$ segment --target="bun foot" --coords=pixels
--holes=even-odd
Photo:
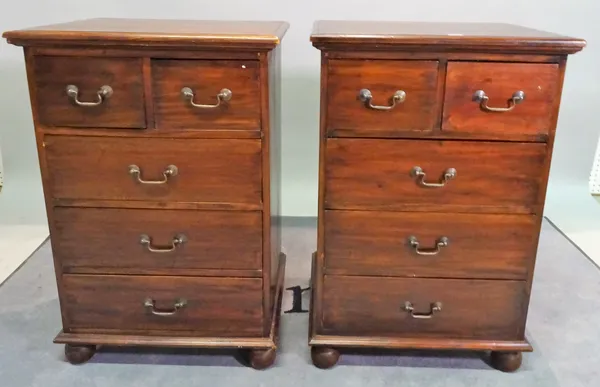
[[[268,349],[254,349],[249,352],[249,363],[251,367],[257,370],[262,370],[267,368],[273,365],[276,358],[276,348],[270,348]]]
[[[75,345],[65,344],[65,348],[64,351],[66,359],[72,364],[76,365],[81,364],[86,362],[92,358],[96,352],[96,345]]]
[[[311,356],[313,364],[318,368],[323,369],[327,369],[332,367],[336,365],[339,359],[340,355],[339,351],[332,348],[326,347],[316,347],[312,346],[311,349]]]
[[[521,366],[522,362],[522,352],[492,352],[490,360],[493,367],[498,370],[505,372],[513,372],[517,370]]]

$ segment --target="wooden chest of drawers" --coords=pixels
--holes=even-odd
[[[265,368],[275,360],[285,258],[281,252],[279,223],[280,161],[280,43],[288,24],[280,22],[225,22],[94,19],[4,33],[9,43],[24,46],[30,94],[52,242],[62,316],[63,329],[54,342],[66,344],[66,358],[74,364],[90,359],[97,345],[133,345],[246,348],[252,367]]]
[[[462,349],[491,351],[491,365],[505,371],[514,371],[521,365],[521,352],[533,350],[525,337],[525,326],[544,202],[567,55],[583,49],[585,41],[509,25],[489,24],[401,23],[395,22],[317,22],[311,40],[321,52],[321,109],[318,249],[313,259],[311,323],[309,340],[315,365],[322,368],[332,367],[339,359],[339,348],[361,346],[406,349]]]

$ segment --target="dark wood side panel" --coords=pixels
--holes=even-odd
[[[416,338],[431,337],[461,339],[474,339],[523,340],[523,333],[521,327],[526,301],[526,281],[501,281],[442,279],[418,279],[382,277],[349,277],[325,276],[323,298],[323,334],[342,335],[361,335],[409,337]],[[434,313],[430,319],[417,319],[404,309],[405,302],[410,302],[414,308],[414,314],[427,314],[431,312],[432,303],[441,302],[441,310]]]
[[[555,97],[559,78],[559,69],[557,64],[497,63],[463,62],[449,62],[448,66],[442,130],[456,134],[465,133],[486,133],[496,138],[510,138],[514,136],[535,135],[546,141],[552,126],[553,101]],[[473,101],[473,94],[482,89],[489,98],[487,105],[493,108],[505,108],[511,105],[509,101],[515,92],[524,91],[525,99],[508,112],[489,112],[481,108],[479,102]]]
[[[148,200],[171,202],[261,203],[261,140],[223,139],[201,140],[145,138],[82,137],[46,135],[44,141],[51,183],[49,194],[62,199]],[[129,172],[129,165],[137,165],[141,171],[141,179],[159,181],[164,179],[163,173],[169,165],[175,165],[178,170],[177,175],[169,177],[167,184],[155,185],[141,184]]]
[[[379,212],[347,211],[326,211],[326,226],[325,271],[329,274],[385,276],[456,278],[505,279],[526,279],[533,246],[537,232],[537,217],[529,215],[500,215],[445,213]],[[418,255],[415,246],[411,244],[410,237],[415,237],[419,244],[418,249],[423,253],[439,252],[435,255]],[[437,243],[447,237],[447,245],[437,248]]]
[[[146,128],[144,100],[144,89],[142,71],[142,59],[136,58],[45,57],[41,56],[34,59],[36,96],[35,102],[38,114],[39,123],[43,125],[56,126],[123,128]],[[97,92],[103,86],[110,86],[114,93],[101,104],[93,107],[77,106],[67,94],[66,89],[68,85],[74,85],[79,89],[78,99],[83,102],[92,102],[98,99]]]
[[[260,130],[260,107],[259,62],[254,60],[226,61],[202,60],[168,60],[154,59],[152,63],[152,71],[156,126],[161,130],[192,129],[221,129]],[[194,92],[194,104],[213,105],[217,103],[217,96],[223,88],[228,88],[232,93],[231,100],[222,102],[216,108],[203,108],[193,107],[187,99],[182,98],[181,90],[186,86]]]
[[[528,206],[533,210],[538,201],[538,192],[546,180],[542,174],[547,151],[545,144],[539,144],[412,140],[334,139],[327,139],[326,182],[326,209],[402,209],[405,204],[432,206],[442,209],[446,206],[460,205],[473,209],[497,206]],[[456,177],[442,187],[433,188],[420,186],[417,179],[411,172],[417,165],[426,173],[426,183],[438,183],[448,168],[456,168]]]
[[[136,331],[142,332],[155,330],[194,331],[197,336],[219,335],[236,337],[245,336],[262,336],[262,281],[258,278],[219,278],[144,276],[116,276],[64,275],[63,280],[65,291],[65,308],[69,324],[67,329],[84,328],[102,330],[110,329]],[[170,316],[159,316],[152,314],[150,308],[144,306],[145,300],[154,299],[156,311],[172,311],[177,300],[185,300],[187,304]]]
[[[55,223],[56,231],[52,236],[56,246],[55,253],[60,260],[64,270],[77,270],[82,273],[87,269],[93,269],[97,272],[102,270],[127,269],[131,273],[143,274],[149,270],[163,270],[163,274],[172,274],[171,270],[196,269],[219,269],[260,270],[262,254],[262,221],[261,212],[230,211],[156,210],[134,209],[84,208],[65,208],[57,207],[55,211]],[[163,250],[173,248],[173,239],[183,235],[186,240],[175,247],[172,252],[151,252],[147,247]],[[142,235],[147,235],[152,242],[149,246],[140,243]],[[223,275],[227,275],[227,271],[223,271]]]
[[[390,130],[399,131],[431,131],[437,121],[438,103],[436,97],[438,61],[330,60],[328,66],[328,103],[327,107],[328,115],[327,125],[329,130],[360,129],[368,133]],[[393,109],[384,111],[370,108],[358,98],[361,89],[368,89],[372,94],[372,104],[386,106],[392,105],[392,97],[399,89],[407,94],[404,102],[397,102]]]
[[[270,199],[270,214],[268,214],[270,222],[269,238],[270,240],[270,258],[271,284],[274,285],[277,277],[279,260],[282,248],[281,233],[281,215],[282,165],[282,135],[281,112],[282,103],[281,82],[281,46],[279,46],[269,53],[269,70],[268,74],[269,80],[269,148],[268,156],[269,156],[270,179],[268,188]]]

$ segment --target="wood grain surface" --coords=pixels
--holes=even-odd
[[[355,209],[359,208],[392,210],[401,209],[404,204],[422,205],[433,205],[441,209],[450,205],[462,205],[474,208],[498,206],[523,205],[533,206],[537,203],[539,190],[545,179],[541,174],[546,155],[546,145],[540,144],[443,141],[352,139],[328,139],[326,154],[326,209]],[[417,165],[426,173],[426,182],[437,184],[448,168],[456,168],[456,177],[440,188],[421,187],[410,171]]]
[[[214,335],[233,336],[262,336],[262,281],[258,278],[224,278],[157,276],[118,276],[64,275],[63,280],[66,295],[64,307],[68,317],[69,324],[67,328],[89,328],[99,332],[104,329],[131,330],[143,332],[155,330],[192,331],[198,336]],[[166,311],[172,310],[175,302],[180,299],[185,299],[188,303],[171,316],[155,316],[143,305],[147,298],[154,299],[157,310]]]
[[[52,241],[56,258],[60,260],[63,270],[77,270],[81,273],[88,269],[96,271],[121,269],[133,274],[142,274],[152,270],[161,271],[164,275],[193,269],[209,269],[222,270],[222,275],[226,275],[230,269],[260,271],[261,267],[262,249],[261,212],[231,211],[156,210],[136,209],[69,208],[57,207],[55,211],[55,231]],[[139,243],[142,234],[149,236],[152,242],[151,247],[167,249],[172,247],[173,238],[179,235],[184,235],[188,239],[171,252],[159,253],[149,251],[146,246]]]
[[[145,128],[146,124],[143,94],[144,90],[142,78],[142,61],[137,58],[119,58],[53,57],[39,56],[33,60],[36,94],[35,103],[40,124],[50,126],[94,127],[117,128]],[[93,102],[98,100],[97,92],[104,85],[110,86],[114,93],[100,105],[92,107],[77,106],[67,94],[66,89],[68,85],[75,85],[79,90],[79,100],[83,102]]]
[[[50,194],[56,198],[115,200],[148,200],[168,202],[261,203],[261,140],[212,139],[208,140],[141,138],[46,136],[44,141],[51,183]],[[178,175],[169,178],[167,184],[157,185],[140,184],[128,171],[131,164],[139,166],[143,179],[159,181],[164,179],[163,172],[170,164],[178,167]]]
[[[505,281],[395,278],[389,277],[342,277],[326,275],[324,279],[323,306],[323,334],[453,338],[458,339],[474,338],[506,340],[517,340],[523,338],[523,316],[525,303],[526,281]],[[429,319],[414,319],[403,307],[406,301],[412,302],[414,313],[429,314],[432,303],[441,302],[443,308]]]
[[[260,102],[258,62],[249,60],[235,61],[179,60],[162,60],[154,59],[152,63],[152,76],[156,126],[163,131],[182,129],[228,129],[251,130],[259,131],[261,127],[260,118]],[[184,86],[191,88],[194,94],[194,103],[198,104],[213,105],[217,103],[217,95],[222,89],[227,88],[233,93],[230,101],[223,102],[216,108],[199,108],[191,106],[190,102],[182,97],[181,90]]]

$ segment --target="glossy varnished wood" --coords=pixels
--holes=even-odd
[[[120,270],[140,274],[159,271],[166,274],[196,269],[206,269],[221,270],[221,275],[228,276],[228,270],[253,270],[259,273],[262,266],[262,223],[261,212],[122,209],[88,208],[68,208],[60,207],[55,209],[55,222],[56,232],[53,236],[56,247],[55,251],[61,259],[63,270],[82,273],[91,268],[95,272]],[[178,235],[185,235],[186,241],[170,252],[159,253],[149,251],[147,247],[139,242],[141,235],[148,235],[152,241],[152,248],[171,249],[173,239]],[[108,247],[113,253],[105,254]]]
[[[153,93],[154,97],[156,125],[161,130],[196,129],[217,129],[260,130],[260,102],[258,61],[178,60],[164,60],[154,59],[152,63]],[[194,93],[194,103],[198,104],[213,105],[217,103],[217,95],[224,87],[232,91],[232,100],[223,102],[217,108],[199,108],[191,106],[190,102],[182,97],[181,91],[182,87],[189,87]]]
[[[238,49],[271,49],[278,45],[289,27],[288,23],[276,21],[238,21],[194,20],[143,19],[109,18],[96,18],[5,32],[1,35],[14,45],[66,45],[94,46],[99,45],[125,47],[145,47],[150,48],[163,47],[196,49],[206,47],[234,47]]]
[[[274,99],[279,97],[279,55],[271,54],[289,26],[281,22],[250,22],[96,19],[4,33],[9,42],[25,48],[29,89],[53,247],[54,261],[64,329],[55,341],[84,349],[98,344],[249,348],[253,352],[257,369],[273,361],[277,342],[285,260],[280,256],[278,211],[271,213],[271,190],[281,189],[277,175],[279,159],[272,159],[280,142],[269,140],[280,131],[280,112]],[[207,293],[221,304],[193,315],[176,327],[144,326],[134,319],[122,325],[125,307],[119,306],[107,313],[104,320],[72,300],[78,295],[91,298],[91,288],[105,295],[112,288],[107,278],[121,279],[140,293],[153,289],[166,296],[183,287],[193,290],[193,297],[200,297],[204,287],[216,280],[222,285]],[[161,93],[191,73],[206,88],[209,79],[236,83],[233,100],[242,101],[226,121],[181,119],[181,113],[158,115]],[[77,76],[82,101],[90,101],[99,86],[86,87],[97,80],[109,80],[118,86],[120,96],[136,94],[119,104],[124,110],[113,116],[89,112],[79,117],[65,108],[52,122],[40,120],[50,103],[39,103],[40,79],[50,85]],[[175,250],[176,260],[158,260],[141,244],[124,242],[129,229],[152,228],[153,246],[169,247],[169,226],[197,235]],[[138,164],[145,180],[161,181],[167,164],[178,165],[179,173],[163,185],[141,183],[128,173],[130,164]],[[221,286],[238,296],[226,306],[218,295]],[[154,63],[176,64],[166,79]],[[80,292],[64,285],[70,277],[82,280]],[[123,123],[135,111],[141,123],[137,125]],[[37,61],[65,64],[62,73],[58,65],[37,66]],[[86,326],[71,326],[73,312]],[[237,313],[239,321],[232,325],[226,320]],[[208,100],[198,95],[194,102],[215,103]],[[178,285],[157,285],[179,279]],[[214,313],[203,323],[202,313]],[[95,304],[96,308],[106,307],[107,301]],[[163,157],[176,161],[163,165]],[[233,312],[221,312],[218,308],[230,308]],[[108,295],[111,302],[120,296]],[[188,183],[178,178],[188,175]],[[157,307],[167,306],[157,299]],[[128,162],[133,155],[139,161]],[[67,94],[62,84],[59,92]]]
[[[116,128],[146,128],[142,71],[142,60],[134,58],[84,58],[45,57],[35,57],[33,64],[36,93],[35,102],[40,124],[51,126],[95,127]],[[78,99],[83,102],[93,102],[97,100],[97,92],[104,84],[113,88],[113,94],[97,107],[77,106],[67,94],[66,89],[68,85],[75,85],[79,90]]]
[[[326,232],[325,259],[325,270],[326,274],[415,277],[504,279],[526,279],[534,238],[538,232],[536,216],[526,215],[507,215],[399,212],[331,211],[325,213]],[[442,237],[448,238],[447,246],[440,247],[438,255],[419,255],[410,242],[409,237],[415,237],[419,243],[419,249],[430,253],[436,251],[436,245]]]
[[[126,200],[132,201],[147,200],[171,202],[257,203],[261,203],[261,145],[259,140],[214,140],[210,141],[174,139],[93,137],[83,139],[73,136],[47,136],[43,137],[51,181],[50,194],[56,198],[77,199]],[[178,167],[178,174],[169,178],[167,183],[160,185],[149,185],[140,183],[128,172],[131,164],[139,166],[144,180],[164,180],[163,172],[170,164]]]
[[[489,362],[497,369],[514,372],[521,364],[521,352],[533,350],[524,335],[529,300],[567,55],[582,50],[586,41],[507,24],[331,21],[316,22],[310,41],[321,51],[321,113],[318,244],[313,259],[309,342],[315,366],[326,368],[337,363],[339,347],[362,347],[493,351]],[[397,78],[378,69],[377,63],[411,64],[437,62],[435,96],[429,104],[437,107],[428,117],[434,121],[429,130],[399,130],[395,126],[380,127],[385,118],[361,127],[361,117],[345,109],[346,127],[335,124],[331,93],[337,84],[346,85],[378,73],[382,88],[398,84]],[[429,319],[414,319],[403,309],[402,296],[425,297],[433,292],[449,298],[455,312],[448,312],[447,303]],[[480,104],[473,101],[473,93],[481,88],[489,96],[488,107],[507,107],[513,92],[523,90],[526,99],[508,112],[484,112]],[[411,171],[415,165],[423,168],[427,183],[439,183],[447,168],[456,168],[456,176],[441,187],[423,187]],[[331,63],[361,64],[360,70],[329,81]],[[442,234],[454,235],[435,255],[418,255],[407,237],[414,236],[425,251],[432,253]],[[431,311],[432,300],[421,299],[415,307],[416,314]],[[401,311],[408,322],[396,318]]]
[[[384,21],[348,21],[344,20],[328,21],[323,20],[315,22],[311,38],[312,44],[321,49],[329,49],[339,47],[349,49],[368,46],[372,49],[391,51],[395,50],[414,51],[442,50],[492,52],[566,54],[574,53],[581,50],[587,44],[584,40],[510,24],[498,23],[459,23]]]
[[[541,139],[546,139],[552,127],[553,102],[558,85],[559,70],[557,64],[546,64],[455,62],[449,62],[448,65],[442,131],[454,134],[467,133],[485,133],[497,138],[509,139],[514,136],[520,137],[524,135],[537,136]],[[513,110],[506,112],[488,112],[481,108],[479,103],[473,101],[473,93],[478,90],[483,90],[489,98],[488,106],[506,109],[513,94],[518,91],[522,91],[526,94],[524,101],[515,106]]]
[[[75,331],[79,328],[92,328],[96,330],[111,329],[133,330],[141,332],[155,330],[190,331],[199,336],[221,335],[238,336],[262,336],[262,279],[238,278],[217,278],[161,276],[117,276],[85,275],[64,275],[64,283],[66,295],[66,309],[69,323],[67,328]],[[155,316],[143,305],[147,298],[155,300],[156,309],[170,311],[177,300],[185,299],[188,303],[171,316]]]
[[[345,335],[368,335],[476,339],[523,340],[523,331],[521,321],[524,311],[524,298],[526,291],[526,281],[506,281],[375,277],[351,277],[326,275],[324,279],[323,304],[323,322],[319,333]],[[434,313],[430,319],[415,319],[403,307],[408,300],[414,307],[414,313],[427,314],[431,313],[431,304],[437,302],[442,304],[441,311]]]
[[[432,130],[436,122],[436,113],[439,105],[436,95],[438,80],[438,61],[391,61],[329,60],[328,65],[328,129],[340,132],[349,129],[355,132],[377,133],[383,131],[403,132]],[[373,96],[372,105],[389,106],[395,92],[402,89],[406,94],[405,101],[396,105],[392,110],[383,111],[370,108],[358,98],[360,89],[369,89]]]
[[[330,209],[356,209],[389,210],[402,209],[402,204],[429,205],[442,209],[446,206],[459,205],[475,208],[501,206],[505,207],[526,205],[533,209],[538,200],[538,193],[543,182],[542,172],[546,154],[546,145],[540,144],[478,142],[353,139],[328,139],[326,162],[326,193],[325,208]],[[434,188],[420,186],[410,170],[419,165],[426,174],[426,182],[437,184],[448,168],[456,168],[457,176],[442,187]]]
[[[279,340],[279,332],[281,308],[286,261],[286,257],[283,253],[279,258],[274,293],[274,302],[270,311],[270,329],[267,335],[260,337],[241,337],[231,336],[223,337],[215,336],[211,337],[194,335],[194,332],[181,331],[176,334],[172,331],[153,331],[152,335],[135,332],[128,332],[123,329],[99,331],[79,328],[76,332],[61,331],[54,340],[55,343],[66,344],[73,346],[85,346],[91,343],[100,345],[123,346],[183,347],[228,348],[238,348],[261,349],[277,348]]]
[[[332,335],[322,335],[316,334],[310,337],[309,344],[314,347],[341,347],[352,348],[369,347],[390,349],[453,350],[496,351],[513,351],[531,352],[533,349],[530,343],[526,340],[496,340],[474,339],[438,338],[400,337],[369,335],[371,336],[356,336],[346,335],[342,336]]]

